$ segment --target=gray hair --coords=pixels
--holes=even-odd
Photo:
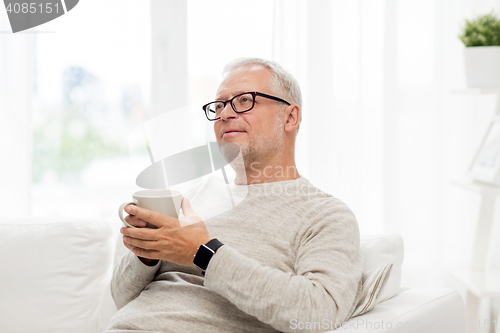
[[[243,57],[241,58],[237,58],[226,64],[222,73],[223,78],[235,70],[250,65],[260,65],[266,67],[271,72],[273,80],[271,83],[271,88],[274,94],[292,104],[297,104],[300,108],[301,112],[300,113],[299,125],[297,128],[297,133],[302,119],[302,97],[300,87],[296,79],[279,64],[271,60],[256,58],[251,58]]]

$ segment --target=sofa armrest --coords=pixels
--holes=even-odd
[[[464,303],[459,293],[455,290],[443,288],[415,288],[404,291],[392,298],[379,304],[371,311],[361,316],[352,318],[336,331],[355,332],[360,333],[364,332],[379,333],[403,333],[430,332],[451,333],[464,332],[465,316]]]

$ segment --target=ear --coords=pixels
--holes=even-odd
[[[285,126],[284,128],[285,132],[291,132],[297,129],[300,119],[301,111],[299,106],[295,104],[292,104],[285,109],[285,120],[286,118]]]

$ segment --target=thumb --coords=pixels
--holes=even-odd
[[[197,216],[196,212],[193,209],[188,199],[184,197],[183,196],[181,204],[181,208],[185,217],[190,217]]]
[[[200,222],[202,220],[201,219],[192,208],[190,203],[188,199],[183,197],[182,199],[181,206],[185,219],[180,220],[180,226],[182,227]]]

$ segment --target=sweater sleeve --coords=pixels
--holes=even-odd
[[[120,309],[138,296],[151,281],[152,281],[161,265],[161,260],[154,266],[148,266],[141,262],[139,258],[129,250],[122,258],[119,264],[114,269],[110,287],[112,296],[117,308]]]
[[[222,246],[213,257],[206,271],[205,286],[228,299],[241,310],[282,332],[328,331],[336,328],[335,323],[342,323],[347,320],[355,306],[360,294],[363,262],[359,247],[359,230],[356,220],[348,206],[340,211],[324,211],[316,215],[313,219],[298,237],[299,246],[297,252],[294,273],[286,272],[270,267],[264,266],[256,260],[245,256],[228,246]],[[313,328],[302,326],[298,323],[315,323],[321,323]]]

